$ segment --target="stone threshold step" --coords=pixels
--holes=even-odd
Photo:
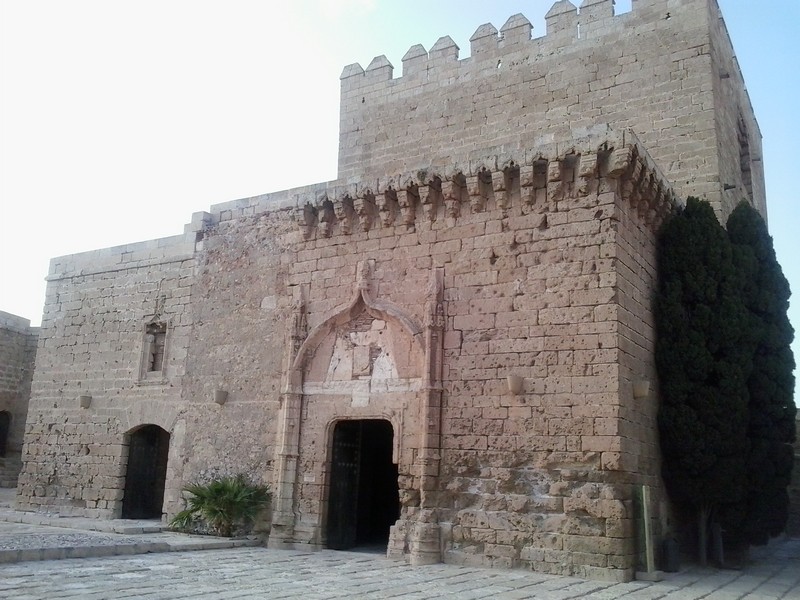
[[[132,535],[139,534],[162,533],[168,528],[157,520],[127,520],[119,519],[109,520],[95,519],[83,517],[74,517],[8,510],[0,509],[0,521],[74,529]]]
[[[144,542],[131,544],[93,545],[66,547],[19,549],[0,550],[0,564],[5,564],[34,561],[57,560],[76,558],[90,558],[153,553],[195,551],[259,546],[262,542],[252,539],[202,539],[192,538],[187,540],[164,542]]]

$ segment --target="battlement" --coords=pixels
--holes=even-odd
[[[374,58],[365,70],[358,62],[345,67],[341,76],[339,179],[360,179],[400,171],[409,156],[420,155],[445,163],[464,161],[478,148],[521,149],[563,138],[602,124],[635,131],[682,196],[694,195],[708,199],[724,215],[744,197],[749,197],[757,207],[764,208],[763,179],[759,164],[747,166],[744,161],[760,161],[760,133],[716,0],[633,0],[632,11],[616,14],[613,0],[583,0],[579,7],[568,0],[558,0],[545,15],[546,33],[535,38],[531,22],[522,13],[511,16],[499,30],[491,22],[479,26],[469,40],[471,56],[459,58],[460,48],[450,36],[441,37],[429,50],[415,43],[402,58],[402,75],[395,78],[393,64],[383,55]],[[740,164],[742,169],[724,169],[721,164]],[[737,135],[744,147],[736,151]],[[726,111],[724,120],[714,117]]]
[[[546,35],[536,38],[532,37],[533,27],[530,21],[521,13],[510,16],[499,32],[492,23],[481,24],[470,38],[471,57],[461,60],[462,64],[497,59],[496,68],[502,68],[502,55],[518,51],[521,44],[533,44],[539,52],[547,53],[557,51],[563,46],[581,39],[588,40],[596,38],[613,28],[624,27],[631,13],[616,14],[614,0],[584,0],[579,9],[569,0],[557,0],[546,15]],[[402,77],[411,77],[423,74],[430,76],[432,71],[459,60],[459,47],[449,35],[440,38],[427,52],[421,44],[414,44],[402,58]],[[343,91],[366,87],[378,81],[392,79],[394,67],[383,54],[371,60],[366,70],[358,63],[347,65],[342,72]]]

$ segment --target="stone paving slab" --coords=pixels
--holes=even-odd
[[[159,533],[148,533],[136,527],[131,527],[139,535],[124,535],[116,533],[111,529],[106,533],[82,529],[82,519],[59,519],[59,526],[39,525],[33,517],[29,522],[16,519],[10,522],[1,520],[9,514],[0,512],[0,564],[21,562],[149,553],[232,548],[261,545],[259,539],[234,539],[166,532],[153,528]],[[20,513],[15,513],[11,517],[18,517]]]
[[[53,561],[31,562],[0,566],[0,599],[39,600],[56,598],[88,600],[133,599],[174,600],[337,599],[393,599],[524,600],[572,600],[583,598],[594,600],[733,600],[800,600],[800,540],[790,540],[774,546],[741,572],[691,568],[655,583],[637,581],[619,584],[545,575],[519,570],[484,569],[443,564],[415,567],[377,555],[334,551],[308,552],[251,548]]]
[[[211,599],[302,599],[306,600],[375,598],[432,599],[436,598],[520,600],[524,599],[569,600],[580,598],[603,600],[800,600],[800,539],[784,539],[753,551],[751,563],[741,571],[689,568],[655,583],[639,581],[617,584],[545,575],[519,570],[493,570],[442,564],[416,567],[375,554],[329,551],[307,552],[248,547],[259,544],[259,540],[235,540],[170,532],[144,533],[161,529],[157,522],[104,521],[19,512],[0,506],[0,599],[28,600],[41,599],[109,600],[118,598],[166,600]],[[129,527],[138,533],[130,536],[114,532]]]
[[[166,527],[158,520],[102,519],[69,516],[65,516],[55,513],[48,513],[17,511],[13,508],[16,489],[12,488],[0,488],[0,521],[57,527],[74,528],[89,531],[98,531],[112,533],[131,534],[154,533],[164,531]]]

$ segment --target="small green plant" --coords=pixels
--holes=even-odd
[[[178,513],[170,522],[170,526],[181,531],[193,530],[198,520],[206,525],[208,529],[224,537],[231,537],[236,526],[240,527],[252,523],[260,510],[269,503],[270,495],[268,486],[252,484],[243,474],[234,476],[222,477],[203,484],[188,485],[183,490],[190,495],[187,501],[187,508]]]

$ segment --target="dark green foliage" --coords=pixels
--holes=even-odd
[[[269,502],[270,496],[267,486],[261,486],[250,483],[242,474],[232,477],[223,477],[204,484],[192,484],[183,489],[191,495],[187,501],[188,507],[176,515],[170,524],[174,528],[185,531],[193,529],[197,520],[204,522],[211,530],[224,537],[230,537],[237,526],[243,526],[252,522],[260,510]]]
[[[658,251],[659,285],[655,303],[657,331],[656,356],[661,398],[658,420],[663,458],[663,478],[673,501],[697,512],[700,528],[702,562],[705,558],[704,539],[706,520],[711,511],[742,500],[745,488],[746,462],[748,454],[747,379],[750,373],[753,342],[747,312],[741,299],[739,275],[734,266],[731,243],[709,204],[689,197],[686,207],[665,224],[660,234]]]
[[[788,498],[787,491],[793,464],[793,450],[791,445],[795,438],[795,405],[793,399],[795,362],[790,344],[795,336],[787,315],[790,295],[789,285],[776,258],[772,241],[765,223],[757,211],[748,204],[742,202],[730,215],[727,225],[736,263],[743,283],[741,289],[744,302],[749,312],[755,339],[752,371],[747,381],[749,396],[748,436],[751,444],[747,470],[748,478],[746,499],[738,511],[742,521],[738,539],[749,543],[762,544],[783,530],[788,516]]]

